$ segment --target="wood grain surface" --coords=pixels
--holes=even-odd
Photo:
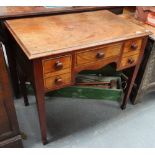
[[[147,30],[146,32],[144,28],[133,23],[127,21],[108,11],[100,11],[88,12],[72,14],[59,15],[42,17],[30,18],[25,19],[7,20],[5,24],[10,31],[29,59],[33,59],[37,58],[51,55],[58,54],[70,51],[89,47],[94,46],[101,45],[133,38],[143,36],[150,34]]]
[[[114,57],[115,56],[119,56],[121,52],[122,44],[123,43],[119,43],[115,44],[112,44],[108,46],[100,47],[102,48],[91,49],[84,51],[84,50],[81,52],[77,52],[76,55],[76,64],[77,66],[84,65],[88,63],[90,64],[91,63],[98,61],[103,61],[108,58]],[[103,54],[103,56],[99,57],[98,56],[99,54]]]

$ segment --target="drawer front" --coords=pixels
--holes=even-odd
[[[76,55],[76,64],[77,66],[91,63],[98,61],[104,60],[104,59],[116,56],[119,56],[121,51],[122,43],[116,43],[118,44],[109,45],[101,48],[91,49],[93,50],[88,50],[81,52],[77,52]]]
[[[121,69],[130,67],[136,64],[139,57],[139,55],[133,55],[131,56],[122,58],[121,60],[120,67]]]
[[[63,74],[47,78],[44,79],[45,90],[46,89],[56,89],[54,88],[60,87],[60,88],[71,83],[71,73],[65,73],[67,74]]]
[[[137,39],[129,40],[125,42],[124,49],[124,54],[128,53],[128,52],[134,55],[135,54],[137,53],[135,52],[139,52],[141,48],[142,43],[142,39],[140,38]]]
[[[125,57],[129,57],[133,55],[139,55],[140,54],[140,50],[135,50],[137,51],[125,52],[123,53],[122,57],[124,58]]]
[[[59,75],[71,72],[71,68],[65,68],[67,69],[63,69],[59,71],[53,72],[51,72],[44,74],[44,78],[46,78]]]
[[[52,72],[57,72],[55,71],[59,72],[60,75],[62,70],[67,68],[71,68],[71,61],[72,63],[71,55],[67,55],[65,56],[59,57],[48,59],[43,60],[43,70],[44,74]]]

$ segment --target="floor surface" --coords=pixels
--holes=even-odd
[[[62,98],[50,97],[46,97],[46,108],[47,118],[48,136],[50,143],[46,145],[42,145],[40,138],[40,131],[36,106],[34,96],[29,96],[30,106],[25,107],[22,99],[15,100],[15,103],[20,129],[23,132],[27,135],[27,140],[23,140],[24,147],[29,147],[33,148],[37,147],[62,148],[83,148],[87,147],[100,148],[124,148],[155,147],[155,97],[154,93],[153,93],[146,96],[140,104],[134,105],[128,104],[126,110],[121,110],[119,107],[119,103],[115,102],[105,101],[101,100],[81,99]]]

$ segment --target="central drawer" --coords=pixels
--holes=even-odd
[[[76,53],[76,65],[78,66],[93,63],[97,61],[101,61],[107,58],[113,57],[115,56],[119,56],[121,52],[122,43],[116,43],[118,44],[113,44],[102,47],[100,47],[93,49],[81,51]]]

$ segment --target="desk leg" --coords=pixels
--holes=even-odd
[[[44,89],[43,76],[42,65],[40,60],[34,60],[33,65],[34,69],[33,67],[34,79],[33,83],[35,90],[36,97],[38,112],[40,125],[41,131],[42,141],[44,145],[47,143],[47,137],[46,120],[45,104],[44,95]]]
[[[121,109],[125,109],[127,104],[127,102],[129,98],[132,88],[138,72],[142,59],[145,48],[148,38],[144,38],[146,39],[143,39],[142,46],[143,46],[141,50],[141,54],[139,60],[140,61],[138,61],[136,66],[131,68],[131,74],[128,80],[128,82],[125,94],[121,107]]]
[[[26,82],[26,77],[22,71],[20,67],[18,67],[18,74],[20,83],[21,91],[21,92],[23,96],[25,106],[28,106],[29,104],[27,93]]]
[[[123,99],[122,106],[121,104],[121,109],[125,109],[128,101],[129,97],[130,94],[135,80],[137,73],[138,69],[135,68],[137,67],[133,67],[132,69],[131,67],[131,74],[128,80],[128,82],[127,87],[125,91],[125,95]]]

